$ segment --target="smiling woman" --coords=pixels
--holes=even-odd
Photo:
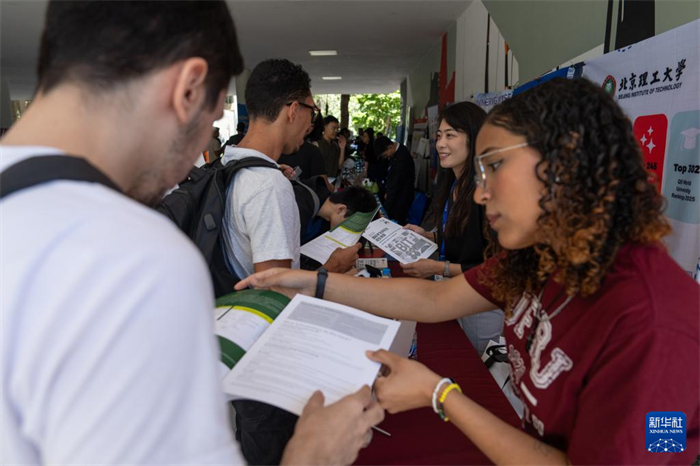
[[[428,232],[416,225],[407,225],[406,227],[438,243],[440,250],[439,260],[425,259],[402,266],[406,275],[419,278],[445,278],[458,275],[483,262],[486,246],[484,209],[475,203],[473,199],[475,184],[473,156],[476,149],[476,137],[486,117],[484,110],[470,102],[460,102],[443,109],[439,116],[436,146],[442,171],[433,207],[436,218],[437,232]],[[491,339],[498,341],[502,332],[503,313],[500,309],[460,318],[460,324],[474,347],[481,355]]]
[[[669,229],[662,213],[664,203],[646,169],[630,123],[615,101],[595,84],[582,80],[550,80],[493,108],[475,142],[485,172],[473,196],[485,209],[500,244],[491,243],[496,253],[490,260],[448,281],[435,282],[413,279],[367,280],[333,274],[326,281],[325,298],[388,317],[432,323],[475,314],[499,307],[507,311],[504,329],[512,371],[511,384],[524,403],[523,430],[508,425],[459,392],[458,386],[416,362],[382,351],[368,355],[389,367],[389,374],[374,384],[380,404],[392,413],[430,405],[443,420],[449,419],[496,464],[691,464],[700,448],[699,345],[698,307],[700,288],[670,257],[660,242]],[[652,453],[645,441],[644,418],[651,411],[679,411],[687,415],[687,440],[682,452],[665,455]],[[244,281],[237,286],[275,287],[291,294],[315,289],[315,274],[272,270]]]

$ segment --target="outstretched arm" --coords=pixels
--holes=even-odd
[[[324,299],[351,306],[378,315],[391,318],[414,320],[421,322],[440,322],[497,308],[475,291],[462,275],[439,282],[408,278],[395,278],[387,280],[362,278],[336,274],[329,274],[325,288]],[[240,290],[248,287],[272,289],[291,297],[298,293],[314,296],[316,290],[317,278],[316,272],[311,272],[283,269],[274,269],[261,273],[252,275],[237,284],[235,289]]]

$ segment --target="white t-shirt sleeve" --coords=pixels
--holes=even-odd
[[[250,239],[253,264],[272,260],[291,260],[296,263],[299,259],[299,237],[300,231],[298,209],[291,184],[280,174],[273,178],[266,189],[261,190],[248,202],[243,205],[243,216]]]
[[[42,322],[35,325],[56,325],[56,333],[43,332],[53,353],[43,355],[43,367],[37,368],[32,407],[25,420],[25,428],[41,447],[42,462],[50,464],[244,464],[230,428],[225,401],[219,385],[218,350],[212,331],[213,296],[207,271],[195,248],[173,232],[155,244],[152,237],[137,251],[133,251],[133,241],[116,241],[108,255],[72,259],[89,262],[78,268],[70,268],[60,280],[66,287],[65,305],[72,306],[72,322]],[[76,234],[70,240],[89,243],[97,240]],[[70,263],[66,257],[55,257],[59,263]],[[100,317],[95,319],[95,309],[101,309]]]

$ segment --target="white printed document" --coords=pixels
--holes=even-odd
[[[401,322],[379,317],[345,306],[301,295],[297,295],[263,333],[223,380],[224,391],[235,398],[256,400],[273,405],[299,415],[315,390],[322,390],[327,406],[358,390],[364,385],[372,385],[380,368],[380,364],[369,360],[364,352],[368,350],[389,349],[401,324]]]
[[[369,224],[377,211],[365,213],[361,212],[356,212],[344,221],[333,230],[321,235],[313,240],[301,246],[300,253],[322,264],[326,263],[334,251],[338,248],[346,248],[355,245],[361,237],[362,233]]]
[[[404,229],[399,225],[384,218],[380,218],[370,223],[362,236],[378,247],[404,264],[412,263],[422,259],[428,259],[437,249],[437,244],[408,229]]]

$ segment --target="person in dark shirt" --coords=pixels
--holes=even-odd
[[[225,146],[235,146],[239,144],[244,137],[246,128],[244,122],[238,122],[236,129],[237,133],[229,138],[225,144]]]
[[[323,156],[327,174],[331,177],[336,177],[345,159],[345,149],[347,142],[344,136],[337,137],[339,122],[334,116],[329,115],[324,118],[324,126],[323,137],[317,141],[318,146]]]
[[[386,192],[384,206],[390,218],[405,226],[408,213],[414,198],[415,166],[413,158],[407,148],[398,142],[394,142],[383,136],[376,139],[374,147],[376,155],[390,160],[385,186]]]
[[[427,232],[419,226],[410,224],[405,227],[437,243],[439,247],[439,260],[424,259],[408,264],[402,264],[404,273],[412,277],[441,279],[459,275],[484,261],[484,253],[487,243],[484,233],[485,214],[483,208],[474,202],[473,196],[475,188],[473,155],[475,151],[476,136],[486,117],[485,111],[477,105],[470,102],[459,102],[444,109],[440,112],[436,146],[442,170],[435,197],[434,210],[436,216],[437,232]],[[495,310],[461,318],[459,322],[473,345],[481,355],[491,339],[498,341],[503,328],[503,311]]]
[[[302,170],[300,178],[304,179],[327,174],[324,162],[323,157],[318,147],[307,141],[304,142],[297,152],[290,154],[282,154],[277,162],[281,165],[287,165],[293,168],[298,167]]]
[[[358,129],[357,127],[357,135],[355,139],[355,145],[356,143],[358,153],[363,154],[364,152],[365,147],[365,143],[363,141],[363,135],[364,131],[363,128],[359,127]]]

